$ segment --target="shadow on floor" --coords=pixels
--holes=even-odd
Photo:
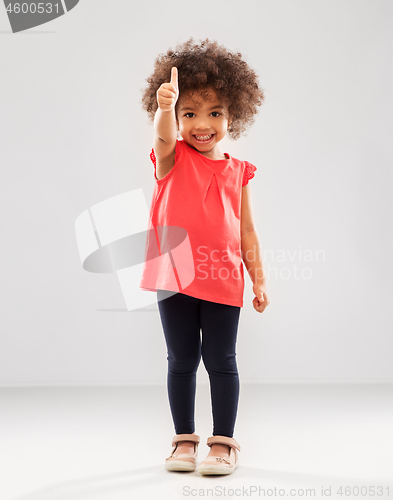
[[[165,470],[164,465],[157,465],[117,473],[105,474],[78,479],[66,481],[40,489],[30,493],[14,497],[13,500],[122,500],[126,498],[150,499],[155,498],[164,499],[196,495],[185,494],[191,490],[199,491],[218,486],[230,489],[239,488],[249,489],[254,488],[285,490],[284,496],[288,496],[291,488],[299,490],[298,496],[306,496],[305,492],[301,493],[300,490],[315,490],[315,494],[309,493],[309,497],[322,498],[322,487],[327,494],[327,489],[331,489],[330,495],[323,495],[332,498],[342,498],[337,492],[338,487],[354,486],[365,487],[379,485],[383,486],[382,482],[359,481],[359,478],[335,477],[285,471],[262,469],[240,465],[231,475],[209,476],[202,476],[197,471],[191,472],[170,472]],[[267,493],[264,495],[253,490],[256,497],[271,496]],[[377,498],[389,498],[383,496]]]

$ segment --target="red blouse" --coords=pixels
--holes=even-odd
[[[219,303],[243,307],[244,277],[241,249],[241,201],[242,189],[254,175],[257,167],[246,161],[242,161],[225,153],[226,159],[220,160],[213,160],[204,156],[182,139],[176,142],[175,164],[167,175],[161,179],[156,178],[156,160],[153,148],[150,157],[154,165],[154,174],[156,182],[151,203],[143,269],[140,288],[147,291],[168,290]]]

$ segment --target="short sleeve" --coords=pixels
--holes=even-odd
[[[254,173],[257,169],[254,165],[247,161],[245,161],[245,168],[243,176],[242,186],[244,186],[248,184],[249,180],[253,178],[255,174]]]
[[[150,158],[154,166],[154,176],[156,180],[158,180],[156,176],[156,157],[154,152],[154,148],[151,149]],[[176,142],[175,151],[175,164],[180,154],[180,143],[182,142],[177,140]]]

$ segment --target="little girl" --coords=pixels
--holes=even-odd
[[[253,283],[253,308],[261,314],[269,303],[259,241],[253,220],[249,180],[254,177],[255,166],[220,151],[219,143],[227,135],[236,140],[252,122],[265,97],[255,73],[242,58],[241,53],[233,53],[207,38],[198,45],[191,39],[157,58],[154,72],[147,80],[149,85],[144,91],[142,104],[154,124],[154,147],[149,155],[154,165],[155,186],[152,200],[144,266],[139,288],[156,292],[160,316],[167,347],[168,373],[167,384],[169,401],[176,434],[172,441],[172,454],[166,460],[165,469],[172,471],[195,471],[199,438],[195,433],[194,412],[197,371],[201,357],[209,376],[214,430],[206,442],[210,449],[208,456],[197,468],[200,474],[229,474],[238,466],[239,445],[233,437],[239,394],[239,381],[235,351],[240,310],[243,305],[244,279],[242,259]]]

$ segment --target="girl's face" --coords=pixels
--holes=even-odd
[[[223,103],[219,101],[214,89],[206,89],[207,93],[202,96],[200,92],[181,94],[178,99],[177,110],[177,122],[179,133],[186,142],[205,156],[214,159],[221,156],[217,144],[225,137],[229,123],[227,107]]]

